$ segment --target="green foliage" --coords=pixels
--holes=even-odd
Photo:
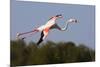
[[[55,43],[51,41],[49,41],[46,43],[42,44],[39,46],[38,46],[33,42],[29,42],[31,43],[27,44],[22,40],[18,40],[14,41],[11,41],[11,57],[10,55],[11,59],[11,66],[17,66],[28,65],[32,65],[47,64],[52,64],[63,63],[67,63],[80,62],[84,62],[95,61],[95,51],[81,44],[78,46],[77,46],[72,42],[63,42]]]

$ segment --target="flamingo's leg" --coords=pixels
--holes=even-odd
[[[23,33],[17,33],[16,38],[19,38],[19,36],[31,33],[35,32],[39,32],[38,31],[36,28],[35,30]],[[25,39],[27,37],[24,37],[21,39]]]

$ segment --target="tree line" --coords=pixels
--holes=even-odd
[[[95,61],[95,52],[94,50],[87,47],[83,44],[81,44],[77,46],[75,43],[71,42],[62,42],[56,43],[51,41],[47,41],[47,42],[42,44],[39,46],[35,45],[37,44],[33,42],[27,43],[25,41],[21,40],[11,40],[10,43],[10,62],[11,66],[18,66],[33,65],[48,64],[55,64],[64,63],[68,63],[83,62],[88,62]]]

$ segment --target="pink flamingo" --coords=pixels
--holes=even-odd
[[[54,16],[50,18],[46,24],[39,27],[31,31],[23,33],[17,33],[17,38],[22,35],[34,32],[41,32],[41,36],[38,42],[37,41],[37,45],[38,45],[46,38],[48,34],[51,29],[57,29],[61,31],[63,31],[67,30],[69,22],[70,23],[77,23],[77,20],[73,18],[72,18],[68,20],[67,20],[66,24],[64,28],[59,27],[56,22],[56,21],[58,18],[62,18],[62,15],[60,14],[55,16]],[[27,38],[25,37],[23,38],[21,39],[23,39]]]

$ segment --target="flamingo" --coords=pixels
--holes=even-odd
[[[73,18],[70,18],[69,21],[68,19],[64,28],[59,27],[56,22],[56,21],[58,18],[62,18],[62,15],[60,14],[57,15],[52,17],[48,20],[46,24],[42,25],[39,27],[38,27],[31,31],[22,33],[17,33],[17,38],[22,35],[27,34],[34,32],[41,32],[41,36],[37,43],[38,46],[45,38],[46,38],[48,34],[51,29],[57,29],[61,31],[63,31],[67,30],[69,22],[70,23],[77,23],[77,20]],[[23,39],[27,38],[25,37],[21,38]]]

